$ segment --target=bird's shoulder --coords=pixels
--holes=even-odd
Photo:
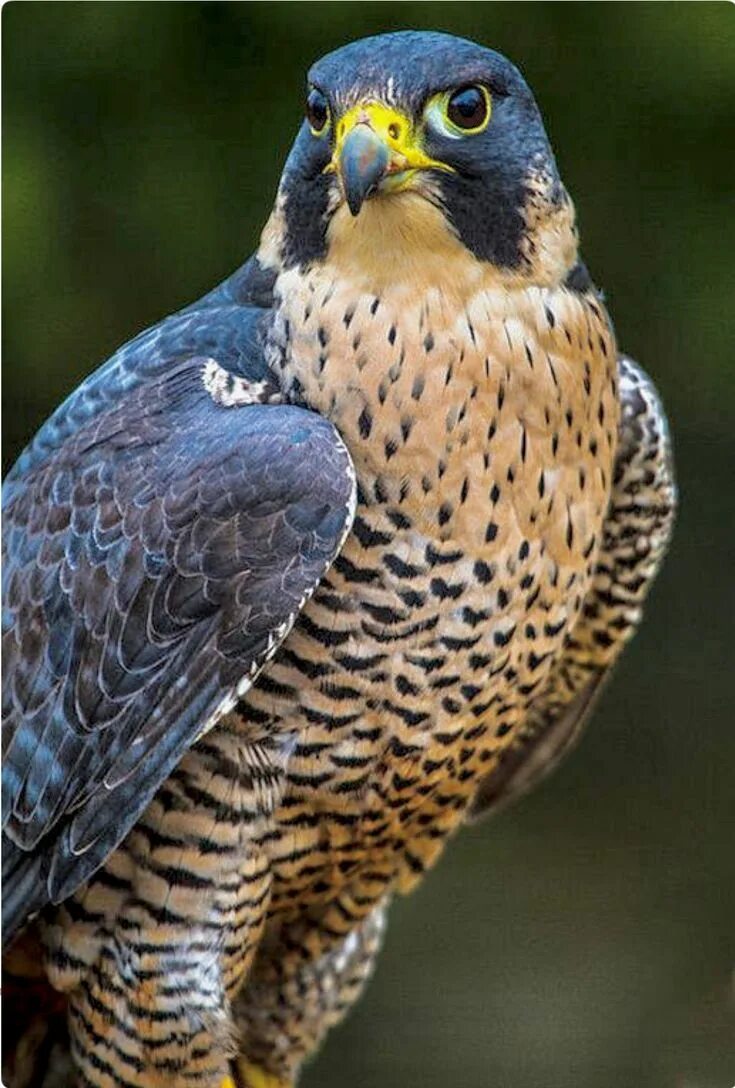
[[[241,383],[260,385],[265,400],[274,393],[274,381],[264,358],[261,330],[269,317],[275,276],[253,256],[218,286],[193,303],[141,331],[115,351],[105,362],[85,378],[55,410],[23,451],[6,478],[6,491],[47,458],[90,420],[121,403],[142,386],[154,380],[176,363],[190,357],[211,358]]]

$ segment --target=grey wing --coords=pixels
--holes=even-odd
[[[469,814],[476,817],[495,812],[527,792],[551,772],[578,741],[590,710],[616,660],[641,623],[644,603],[667,549],[673,529],[677,498],[670,437],[664,410],[652,381],[632,359],[621,356],[618,361],[621,420],[611,499],[593,581],[580,616],[567,640],[563,654],[552,672],[540,697],[534,701],[516,742],[507,749],[479,787]]]
[[[348,453],[331,424],[317,415],[293,406],[255,404],[225,408],[211,396],[213,359],[190,358],[170,363],[58,442],[40,462],[13,477],[4,497],[3,867],[6,938],[45,903],[62,901],[104,862],[190,745],[255,678],[336,556],[351,524],[355,498],[354,472]],[[247,382],[223,377],[221,402],[231,404],[233,388],[247,404]]]

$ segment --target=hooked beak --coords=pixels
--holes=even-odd
[[[377,190],[380,183],[386,175],[390,161],[390,150],[368,123],[360,123],[354,126],[344,141],[339,158],[339,174],[341,179],[346,201],[352,215],[357,216],[365,199]]]
[[[327,170],[338,174],[347,204],[352,215],[357,217],[365,200],[378,192],[396,192],[413,186],[416,173],[423,170],[436,169],[452,172],[452,167],[431,158],[419,147],[411,120],[403,114],[380,103],[370,102],[353,107],[338,123],[335,150]]]

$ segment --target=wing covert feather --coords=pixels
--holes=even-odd
[[[4,730],[3,818],[12,925],[20,924],[28,910],[65,898],[106,859],[203,727],[251,680],[282,638],[342,545],[354,510],[354,474],[348,454],[334,428],[325,419],[298,407],[265,404],[230,409],[215,404],[201,381],[205,359],[189,358],[172,363],[61,440],[49,454],[13,479],[5,495]],[[41,903],[14,902],[13,882],[28,889],[27,865],[37,869]]]

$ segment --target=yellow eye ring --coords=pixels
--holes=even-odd
[[[487,88],[479,84],[471,84],[458,87],[437,96],[430,105],[431,113],[440,117],[443,127],[452,135],[459,136],[476,135],[484,131],[489,123],[492,111],[492,102],[490,93]]]

